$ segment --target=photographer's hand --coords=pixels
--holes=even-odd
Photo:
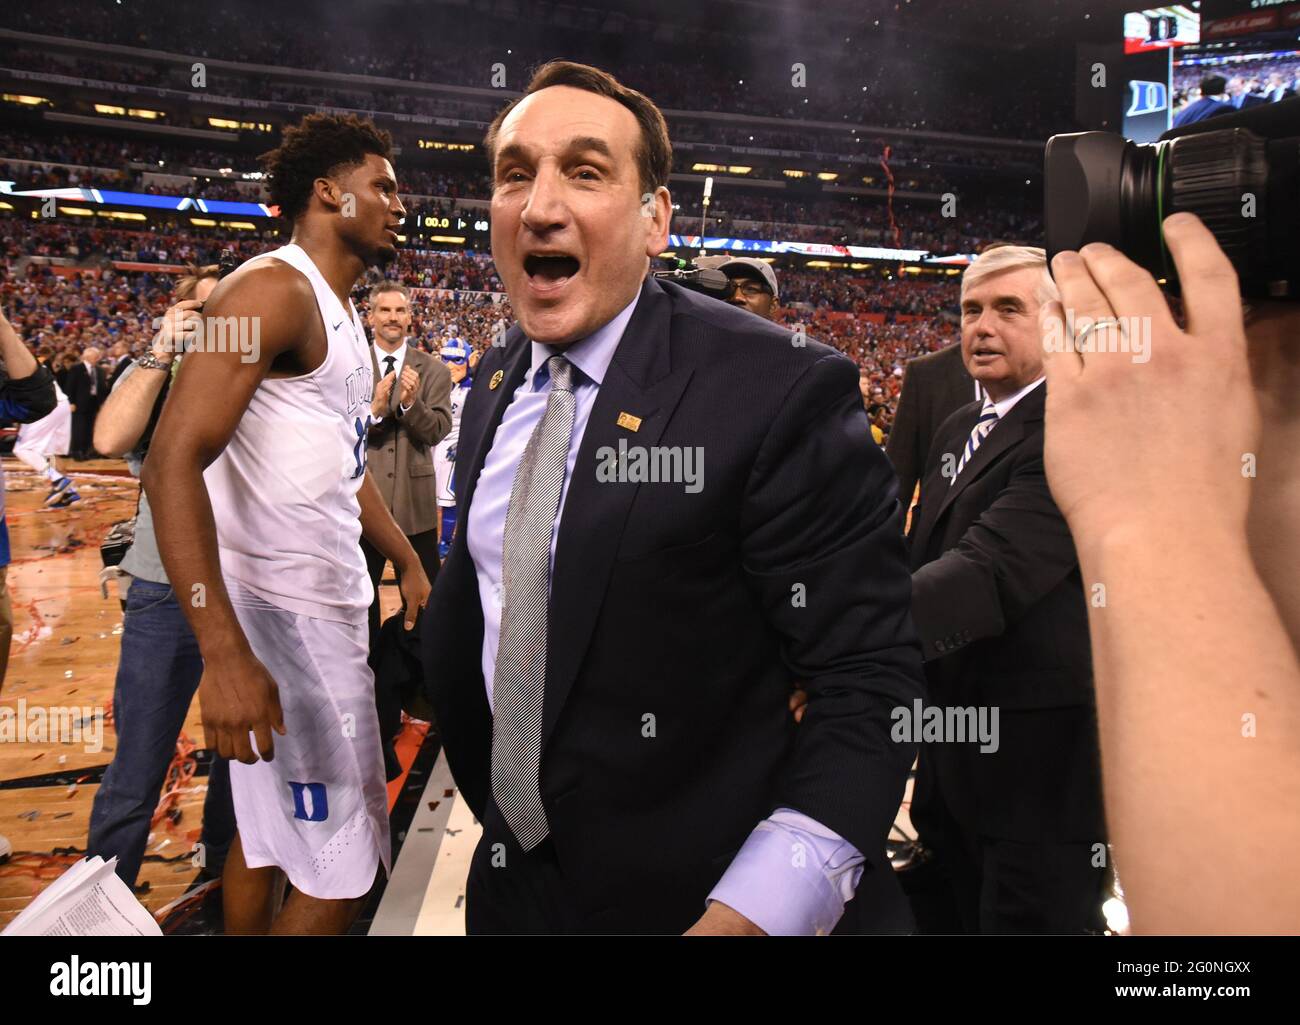
[[[1070,338],[1061,326],[1120,317],[1129,338],[1116,346],[1116,328],[1098,328],[1088,337],[1088,353],[1046,351],[1047,405],[1046,467],[1051,490],[1081,549],[1101,542],[1115,531],[1161,531],[1176,523],[1202,530],[1210,518],[1237,532],[1244,531],[1251,484],[1243,472],[1244,455],[1256,451],[1261,427],[1247,367],[1245,333],[1235,271],[1209,232],[1193,214],[1178,214],[1165,221],[1165,236],[1182,280],[1189,329],[1180,331],[1153,276],[1113,248],[1100,243],[1057,255],[1052,267],[1063,301],[1044,306],[1045,341]]]
[[[1132,351],[1048,351],[1045,453],[1049,485],[1075,536],[1087,602],[1109,837],[1117,853],[1135,933],[1290,933],[1300,929],[1300,898],[1290,853],[1300,841],[1295,801],[1300,791],[1300,662],[1248,544],[1247,521],[1256,515],[1249,459],[1261,446],[1261,408],[1252,382],[1236,274],[1210,232],[1191,214],[1167,218],[1163,231],[1182,283],[1189,328],[1179,331],[1152,276],[1110,247],[1094,245],[1058,256],[1052,266],[1063,300],[1045,312],[1045,328],[1068,309],[1077,317],[1136,317],[1127,330],[1149,330],[1149,361],[1134,361]],[[1273,573],[1295,572],[1295,521],[1279,525]],[[1242,821],[1269,841],[1263,847],[1237,843]]]
[[[177,353],[184,350],[187,336],[192,334],[201,322],[201,310],[204,303],[194,300],[183,300],[167,309],[160,319],[161,323],[158,331],[151,344],[151,350],[154,356],[162,362],[169,364]]]

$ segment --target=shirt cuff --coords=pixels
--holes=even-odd
[[[399,405],[399,409],[397,413],[398,417],[404,416],[412,407],[412,405]]]
[[[865,859],[853,846],[815,820],[783,807],[755,828],[708,897],[708,901],[720,900],[771,935],[828,935],[838,921],[861,876]]]

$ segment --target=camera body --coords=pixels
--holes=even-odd
[[[661,281],[670,281],[681,286],[724,301],[729,301],[735,297],[737,282],[718,269],[699,267],[693,261],[679,260],[677,267],[671,270],[654,272],[653,277]]]

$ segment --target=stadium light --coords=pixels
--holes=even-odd
[[[224,118],[210,116],[207,121],[210,127],[237,131],[241,129],[266,133],[271,132],[273,127],[270,123],[256,122],[245,122]]]

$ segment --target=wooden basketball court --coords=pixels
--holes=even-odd
[[[16,460],[4,458],[12,558],[7,577],[15,618],[11,657],[0,700],[15,736],[0,735],[0,833],[12,843],[13,855],[0,869],[0,930],[47,885],[85,853],[92,800],[116,746],[111,704],[124,618],[114,582],[108,583],[106,598],[100,586],[100,543],[114,523],[134,516],[139,485],[120,460],[63,461],[84,500],[62,511],[41,507],[49,485]],[[154,822],[137,886],[142,904],[156,914],[181,898],[192,886],[200,870],[194,859],[206,789],[206,755],[198,704],[195,700],[185,723]],[[397,746],[403,766],[409,770],[421,746],[426,727],[410,722]],[[385,616],[400,604],[395,586],[384,586],[380,591]],[[408,782],[404,776],[390,784],[390,806]]]

